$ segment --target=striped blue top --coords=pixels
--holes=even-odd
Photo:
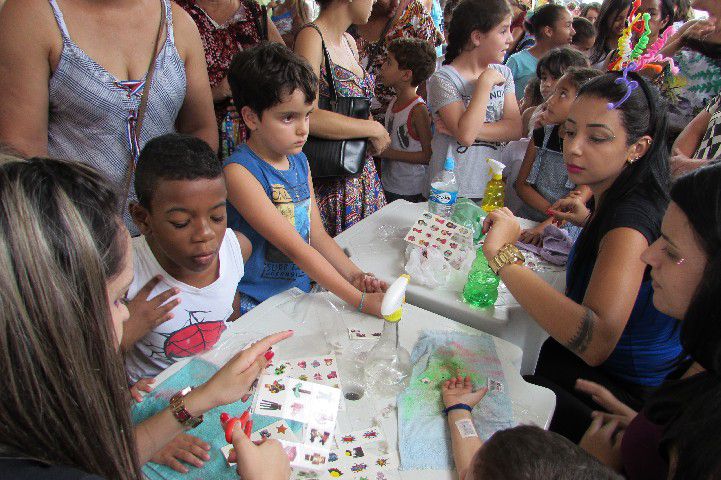
[[[145,79],[135,80],[118,79],[97,63],[72,41],[56,0],[49,0],[62,35],[63,47],[59,62],[49,81],[48,153],[50,157],[81,161],[98,169],[120,188],[124,188],[124,182],[130,159],[147,141],[158,136],[175,131],[175,122],[186,95],[186,80],[185,67],[174,43],[172,16],[170,0],[163,0],[167,24],[167,36],[156,61],[152,89],[149,96],[140,139],[136,139],[134,127]],[[125,222],[133,235],[138,233],[125,208]],[[131,184],[130,199],[136,199],[134,189]]]

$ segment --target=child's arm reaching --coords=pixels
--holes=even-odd
[[[381,292],[366,294],[364,298],[360,290],[350,283],[346,275],[358,277],[360,282],[364,282],[364,276],[357,274],[361,271],[346,258],[347,265],[334,254],[329,255],[341,269],[340,273],[315,247],[306,244],[294,228],[273,205],[258,181],[246,168],[238,164],[231,163],[224,168],[228,189],[228,199],[253,229],[287,256],[312,279],[354,307],[359,307],[363,298],[363,311],[380,317]],[[322,237],[324,230],[321,222],[320,229],[312,218],[318,213],[313,196],[313,206],[311,217],[311,238],[318,236]],[[342,256],[342,251],[336,246]],[[312,185],[309,186],[312,194]]]
[[[420,164],[425,165],[429,164],[432,155],[431,144],[432,139],[431,122],[429,114],[426,108],[423,104],[417,104],[411,111],[411,125],[421,144],[421,151],[417,152],[409,152],[397,150],[389,147],[382,154],[383,159],[404,162],[414,164]]]
[[[368,292],[385,292],[388,286],[386,283],[377,279],[371,274],[363,272],[358,266],[353,263],[336,242],[326,231],[323,225],[317,205],[312,180],[309,175],[308,181],[311,194],[311,230],[310,243],[313,248],[325,258],[330,265],[358,290]]]
[[[471,464],[472,459],[483,443],[478,436],[475,429],[470,411],[463,409],[453,409],[446,414],[451,435],[452,451],[459,479],[464,479]],[[472,386],[470,377],[459,377],[445,381],[442,387],[442,396],[445,407],[447,408],[460,404],[464,404],[472,408],[481,401],[488,391],[486,387],[474,392]]]
[[[469,105],[466,109],[461,101],[454,102],[439,109],[438,114],[446,127],[461,145],[470,146],[478,139],[488,141],[507,141],[520,139],[521,134],[520,115],[515,95],[511,93],[506,94],[504,98],[504,106],[503,119],[496,122],[489,123],[485,122],[487,108],[493,87],[505,83],[506,79],[498,70],[488,68],[479,76]]]

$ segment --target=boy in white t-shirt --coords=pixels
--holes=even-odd
[[[391,144],[381,155],[382,159],[381,178],[386,198],[389,202],[400,199],[416,202],[425,201],[422,195],[426,182],[426,168],[431,158],[431,146],[432,136],[430,115],[424,101],[417,93],[417,87],[434,73],[436,59],[436,54],[432,45],[420,39],[406,38],[398,38],[389,43],[387,58],[382,65],[380,74],[384,85],[391,87],[395,90],[396,96],[389,105],[385,117],[385,124],[390,134]]]
[[[226,188],[221,165],[212,149],[203,141],[187,135],[167,134],[152,140],[142,149],[137,165],[134,184],[138,199],[130,208],[134,221],[143,235],[132,240],[134,253],[134,279],[128,291],[131,309],[130,330],[135,332],[123,346],[126,351],[126,370],[132,384],[143,378],[155,376],[179,359],[199,354],[213,347],[226,327],[226,321],[238,318],[237,286],[244,272],[244,262],[251,253],[250,243],[246,237],[227,228],[226,211]],[[153,312],[167,303],[153,305],[154,298],[169,291],[178,295],[168,319],[154,326],[148,318],[157,317]],[[150,280],[152,289],[142,289]],[[153,286],[152,279],[161,279]]]

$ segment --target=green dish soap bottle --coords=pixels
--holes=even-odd
[[[488,181],[482,201],[481,208],[487,213],[504,206],[504,191],[505,185],[502,176],[502,172],[505,167],[503,163],[489,158],[486,160],[489,165],[492,178]]]
[[[483,253],[481,248],[479,248],[472,266],[462,293],[464,302],[472,306],[481,308],[493,306],[497,300],[500,277],[495,274],[491,269]]]

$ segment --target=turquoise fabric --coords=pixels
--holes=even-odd
[[[523,97],[525,87],[530,80],[536,76],[536,68],[539,60],[531,54],[527,49],[510,56],[506,64],[511,70],[515,84],[515,92],[518,101]]]

